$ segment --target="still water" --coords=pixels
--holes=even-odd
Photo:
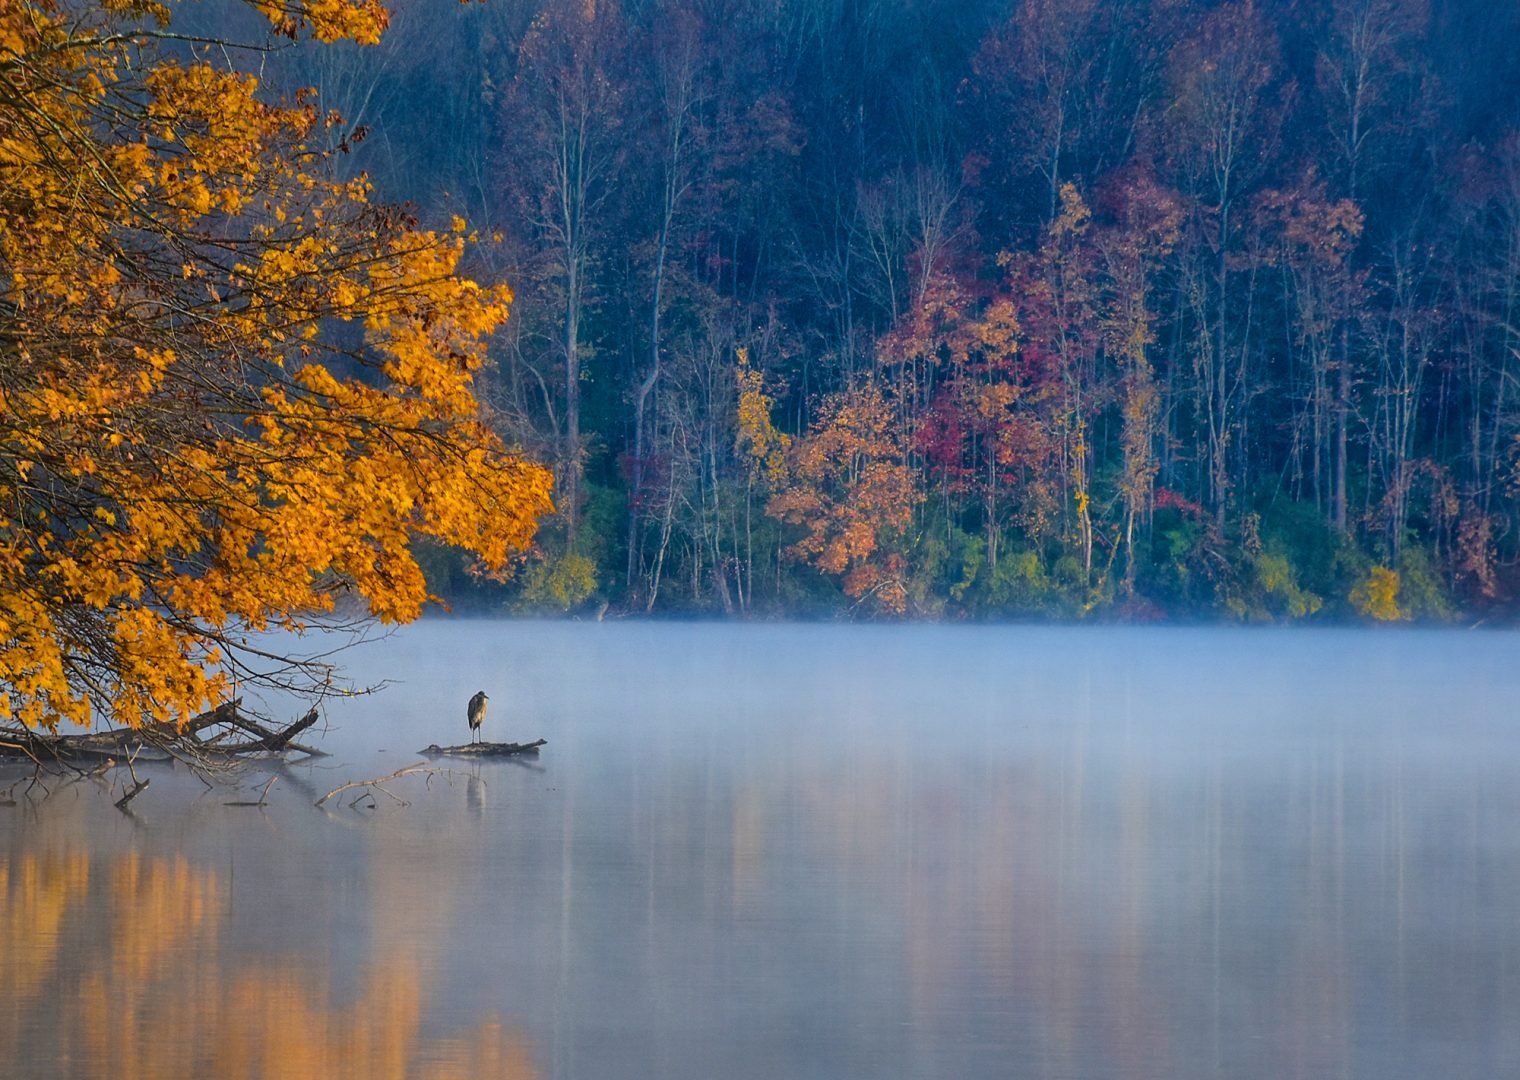
[[[1,772],[0,911],[0,1076],[75,1077],[1044,1078],[1491,1078],[1520,1075],[1520,635],[1463,633],[603,624],[430,621],[349,654],[358,679],[392,681],[383,694],[331,704],[322,763],[280,770],[265,808],[246,808],[274,767],[255,763],[232,792],[160,766],[127,815],[111,806],[126,779],[49,781],[46,791]],[[314,807],[328,789],[418,762],[418,747],[466,741],[464,701],[481,687],[491,695],[488,738],[549,741],[538,762],[480,762]]]

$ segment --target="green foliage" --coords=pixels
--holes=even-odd
[[[1030,613],[1047,614],[1056,612],[1064,606],[1056,584],[1046,572],[1040,553],[1034,550],[1008,551],[1001,556],[995,568],[984,574],[986,582],[984,589],[986,603],[992,608],[1021,614]]]
[[[985,539],[968,534],[960,530],[955,530],[958,552],[954,565],[959,568],[947,590],[950,600],[959,605],[967,605],[969,592],[975,595],[972,591],[984,573],[987,564]]]
[[[597,566],[589,557],[574,552],[559,556],[549,556],[531,563],[521,576],[522,587],[516,607],[524,611],[549,610],[568,611],[584,603],[597,592]]]
[[[609,580],[617,576],[615,572],[626,557],[627,494],[625,490],[583,480],[581,486],[584,503],[577,531],[576,551],[607,571],[604,575]]]
[[[1049,565],[1046,553],[1031,545],[1013,545],[1013,536],[1004,536],[1004,546],[995,567],[988,563],[986,538],[940,520],[917,542],[909,586],[912,612],[921,617],[955,616],[978,618],[1026,617],[1033,615],[1049,617],[1074,616],[1081,610],[1086,585],[1080,562],[1068,553],[1059,554]]]
[[[423,573],[429,594],[448,600],[455,592],[464,573],[464,557],[457,549],[436,543],[421,543],[416,546],[415,555],[419,567]]]
[[[1250,557],[1264,601],[1263,606],[1279,617],[1301,619],[1316,613],[1323,607],[1323,599],[1318,595],[1300,586],[1296,569],[1285,554],[1260,553]]]
[[[1371,554],[1364,550],[1349,537],[1343,537],[1336,547],[1332,559],[1333,596],[1338,597],[1337,611],[1339,615],[1360,618],[1365,617],[1365,613],[1359,610],[1352,596],[1358,586],[1368,580],[1374,567],[1377,563]]]
[[[1223,607],[1233,616],[1243,621],[1277,621],[1302,619],[1316,614],[1323,606],[1323,597],[1300,586],[1298,571],[1289,556],[1281,552],[1239,552],[1232,564],[1232,573],[1221,590]]]
[[[933,529],[917,544],[907,585],[910,611],[919,616],[940,617],[945,613],[951,599],[960,601],[970,583],[964,584],[960,580],[964,575],[955,573],[955,562],[950,554],[953,541],[966,537],[957,529],[954,536],[946,538],[942,523],[940,528]]]
[[[1201,522],[1175,509],[1167,508],[1155,512],[1149,564],[1142,567],[1137,575],[1137,590],[1164,608],[1184,612],[1195,612],[1211,607],[1214,599],[1211,580],[1204,565],[1206,530]]]
[[[1058,586],[1069,595],[1074,595],[1086,585],[1082,562],[1074,554],[1062,554],[1054,562],[1051,572]]]
[[[1434,557],[1423,545],[1410,544],[1404,548],[1400,558],[1398,599],[1400,609],[1408,619],[1423,621],[1449,621],[1456,617],[1456,612]]]
[[[1228,535],[1223,535],[1213,521],[1169,507],[1158,512],[1150,566],[1141,579],[1146,595],[1164,611],[1203,614],[1219,611],[1236,620],[1252,622],[1292,621],[1313,617],[1324,609],[1333,545],[1322,519],[1284,503],[1291,512],[1267,516],[1248,512]]]
[[[583,479],[581,486],[583,505],[576,536],[576,551],[565,551],[565,532],[563,519],[551,519],[541,534],[540,554],[528,562],[513,583],[507,607],[521,613],[568,612],[601,595],[602,583],[624,580],[619,561],[625,557],[626,543],[622,531],[625,527],[626,495],[621,491]],[[456,565],[445,563],[439,568],[452,593],[440,594],[451,601],[462,597],[467,604],[482,593],[500,595],[489,583],[475,582]]]
[[[436,543],[418,544],[416,551],[418,563],[424,574],[429,593],[454,611],[477,611],[499,607],[508,594],[510,586],[497,577],[480,572],[477,561],[468,552],[452,546]]]
[[[1298,503],[1286,498],[1276,497],[1274,488],[1257,501],[1261,519],[1259,533],[1263,549],[1283,556],[1290,563],[1296,587],[1320,597],[1322,608],[1327,598],[1345,594],[1338,575],[1336,560],[1341,543],[1321,512],[1311,503]]]

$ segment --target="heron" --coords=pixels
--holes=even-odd
[[[467,708],[467,721],[472,734],[473,742],[485,718],[489,699],[484,690],[476,692],[470,699]]]

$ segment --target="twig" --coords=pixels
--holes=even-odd
[[[224,804],[228,806],[257,807],[262,807],[266,805],[268,791],[278,779],[278,774],[272,774],[261,790],[260,799],[256,801],[229,801]]]
[[[30,800],[32,790],[36,787],[42,787],[45,799],[51,795],[51,791],[41,779],[45,772],[45,768],[42,763],[38,762],[35,767],[32,775],[28,779],[28,786],[25,793],[26,797]]]

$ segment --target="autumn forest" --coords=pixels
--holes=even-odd
[[[660,612],[905,614],[924,617],[1218,616],[1238,620],[1484,618],[1504,612],[1516,589],[1520,320],[1520,132],[1514,11],[1471,0],[1328,0],[1324,3],[1051,0],[875,4],[835,1],[600,4],[495,0],[485,5],[400,5],[380,46],[289,50],[267,61],[288,93],[308,84],[367,137],[335,160],[430,221],[461,214],[486,234],[474,272],[509,282],[515,299],[480,385],[500,433],[555,469],[558,508],[513,586],[484,586],[443,549],[423,560],[437,589],[461,603]]]
[[[1520,726],[1520,0],[0,0],[0,958],[9,977],[0,1022],[6,1076],[832,1077],[1519,1076]]]
[[[128,722],[165,719],[255,671],[238,666],[239,633],[363,614],[407,622],[432,599],[465,611],[947,618],[1504,621],[1520,586],[1520,58],[1520,11],[1470,0],[908,2],[797,0],[425,2],[41,0],[0,6],[0,643],[0,715],[30,723],[89,718],[92,700]]]

